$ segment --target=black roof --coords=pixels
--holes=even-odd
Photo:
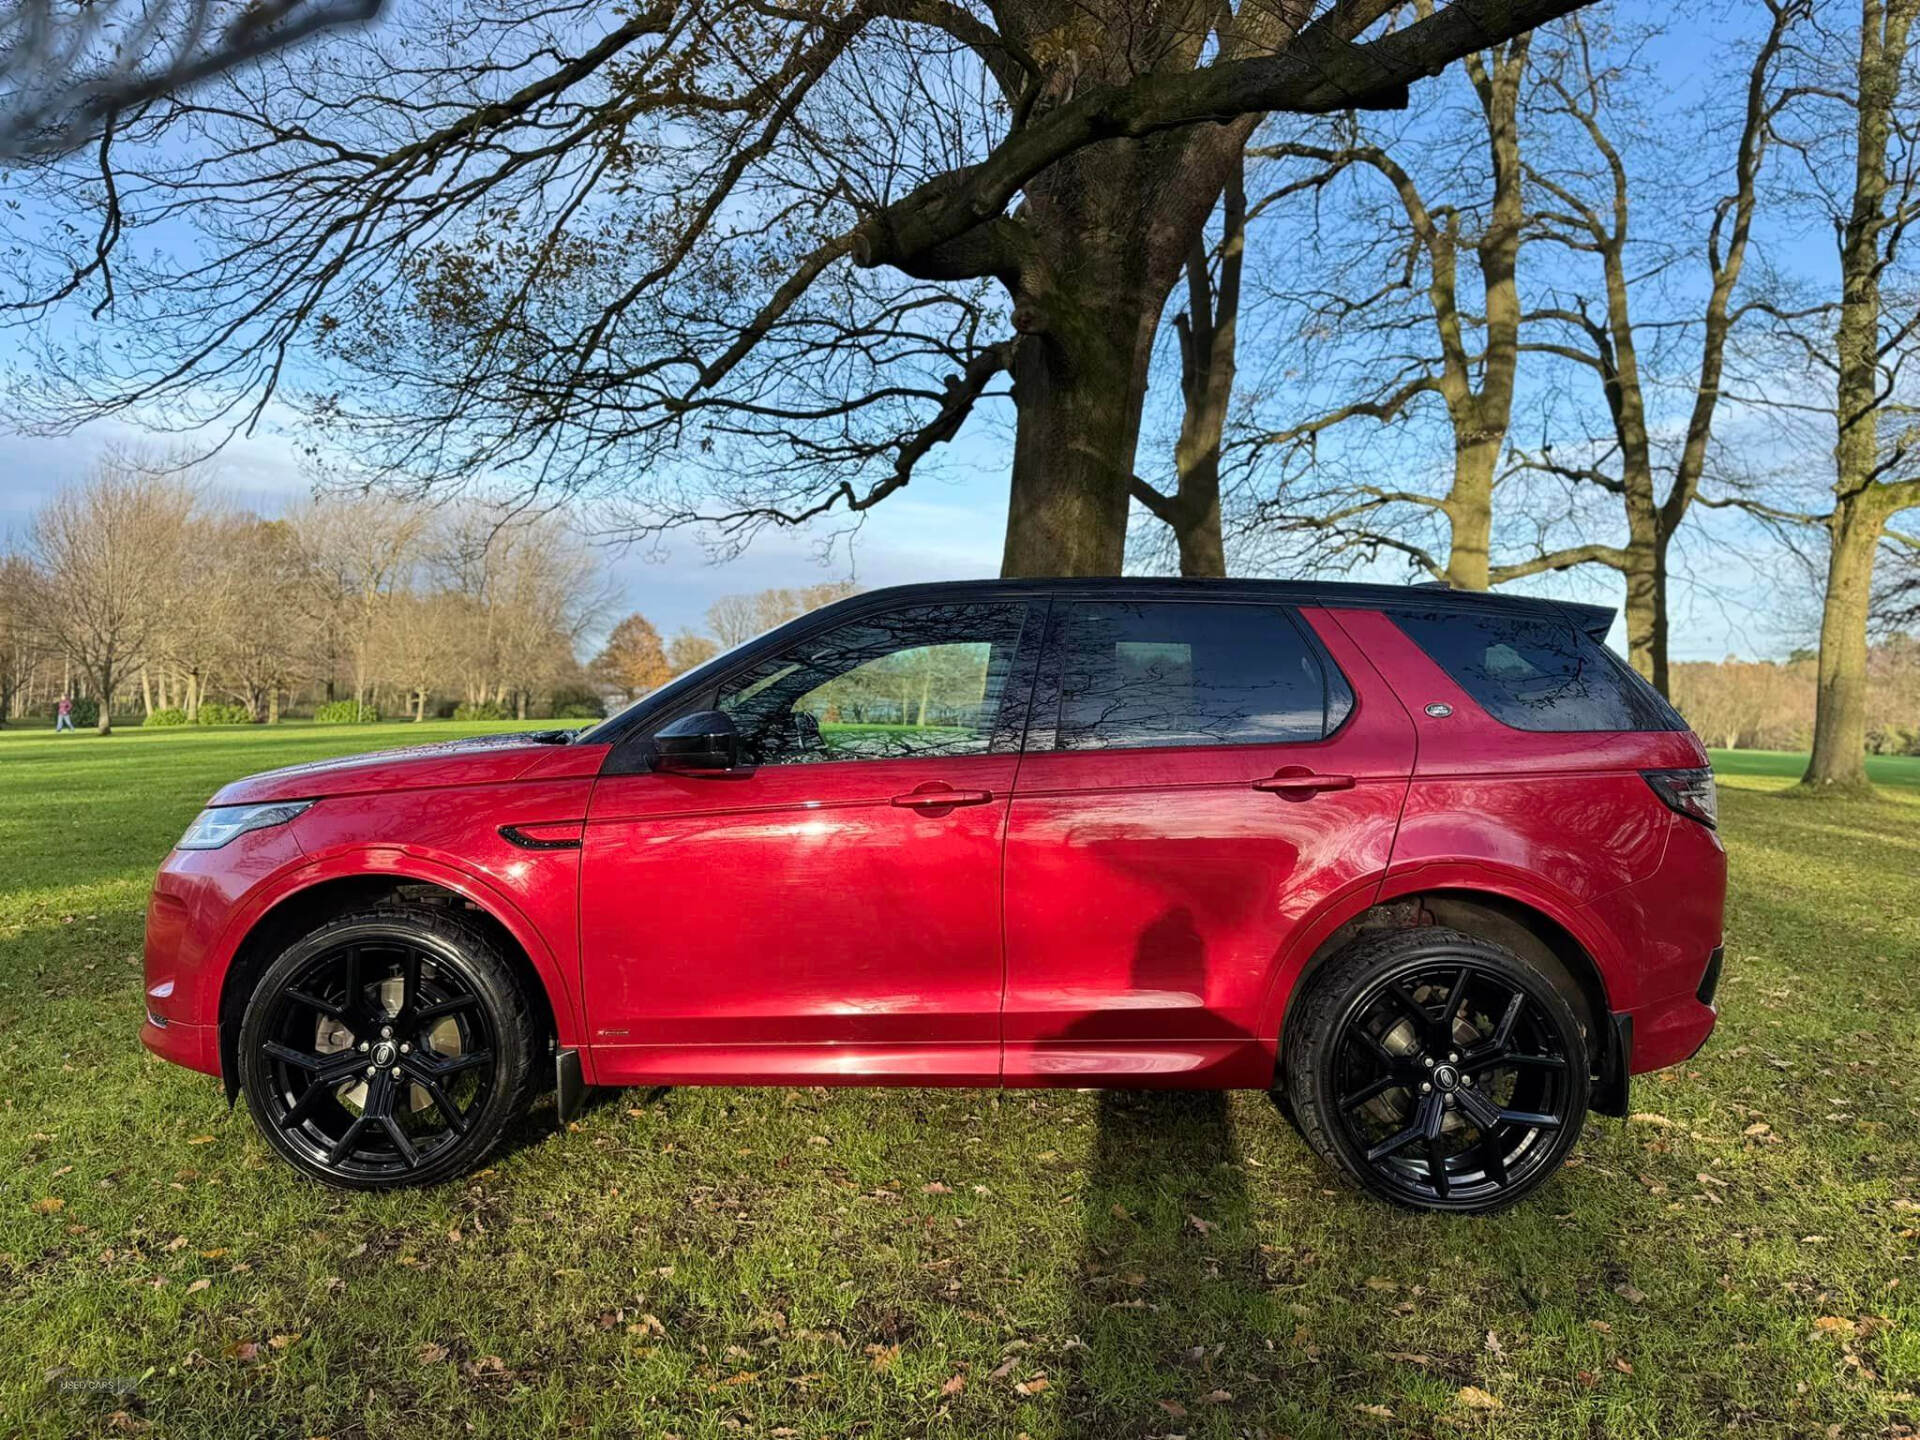
[[[1506,593],[1463,590],[1439,585],[1395,585],[1348,582],[1229,578],[1193,579],[1174,577],[1047,577],[1020,579],[988,579],[915,583],[864,591],[830,609],[879,598],[941,600],[960,596],[1088,594],[1149,596],[1158,599],[1259,599],[1271,602],[1353,609],[1492,610],[1568,620],[1603,641],[1616,613],[1613,607]]]

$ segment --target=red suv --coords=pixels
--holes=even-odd
[[[1243,582],[1044,581],[935,584],[868,593],[807,616],[676,680],[596,728],[421,747],[273,771],[223,788],[160,869],[147,915],[145,1044],[242,1092],[269,1143],[302,1171],[336,1185],[375,1188],[439,1180],[475,1167],[537,1090],[553,1084],[564,1118],[589,1086],[800,1083],[1270,1088],[1313,1149],[1373,1194],[1414,1207],[1481,1212],[1519,1199],[1559,1167],[1589,1110],[1625,1114],[1629,1076],[1689,1058],[1714,1026],[1726,868],[1704,748],[1662,699],[1602,646],[1609,610],[1426,588]]]

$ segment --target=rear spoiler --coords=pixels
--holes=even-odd
[[[1563,602],[1563,606],[1577,627],[1592,638],[1596,643],[1604,645],[1617,613],[1614,607],[1581,603]]]

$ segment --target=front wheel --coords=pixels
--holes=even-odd
[[[336,919],[296,942],[265,971],[248,1002],[239,1037],[240,1074],[250,1111],[269,1144],[303,1172],[331,1185],[362,1190],[434,1183],[477,1167],[529,1101],[537,1034],[529,1006],[504,956],[486,933],[456,913],[427,906],[381,908]]]
[[[1585,1034],[1561,985],[1538,966],[1501,946],[1444,928],[1420,928],[1357,941],[1313,976],[1286,1022],[1286,1085],[1302,1134],[1317,1152],[1367,1191],[1408,1208],[1478,1213],[1499,1209],[1524,1197],[1556,1172],[1576,1141],[1587,1110],[1589,1066]]]

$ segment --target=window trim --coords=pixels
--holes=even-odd
[[[1129,754],[1325,744],[1344,731],[1360,707],[1360,690],[1338,664],[1295,602],[1246,595],[1198,596],[1164,596],[1090,593],[1061,595],[1050,610],[1040,652],[1031,705],[1032,716],[1022,754],[1100,755],[1122,750]],[[1321,685],[1322,734],[1315,739],[1285,740],[1273,739],[1192,743],[1176,743],[1073,750],[1062,749],[1058,744],[1064,707],[1064,628],[1075,607],[1121,604],[1215,609],[1232,607],[1278,613],[1292,628],[1319,669]],[[1353,700],[1337,725],[1328,726],[1332,696],[1331,675],[1338,675]]]
[[[655,702],[628,712],[629,718],[599,771],[602,776],[652,773],[652,735],[682,716],[716,708],[725,686],[788,648],[847,625],[863,623],[891,613],[949,605],[1013,606],[1023,611],[999,710],[990,729],[989,749],[980,756],[926,756],[923,760],[976,759],[991,755],[1019,755],[1019,747],[1001,748],[1009,734],[1019,740],[1032,699],[1032,681],[1050,598],[1043,596],[987,592],[946,598],[884,590],[832,604],[763,634],[724,657],[725,668],[701,676],[698,686],[662,691]],[[852,759],[827,764],[871,763]]]

